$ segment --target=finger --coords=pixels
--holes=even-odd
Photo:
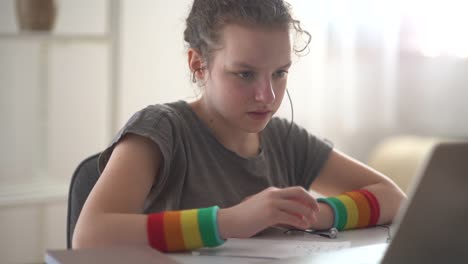
[[[303,219],[284,211],[279,211],[276,218],[275,217],[273,225],[281,225],[290,226],[294,228],[305,229],[309,228],[310,224],[306,221]]]
[[[275,202],[276,207],[280,210],[291,214],[299,218],[303,219],[308,223],[311,225],[317,221],[316,212],[309,207],[301,203],[294,200],[282,199],[283,200],[280,199]]]
[[[315,198],[308,192],[303,188],[299,186],[293,186],[295,187],[290,187],[282,189],[277,192],[281,198],[292,199],[296,200],[311,208],[316,212],[320,211],[319,210],[318,204]]]
[[[296,227],[290,225],[284,224],[278,224],[276,225],[275,226],[275,227],[283,229],[292,229]]]

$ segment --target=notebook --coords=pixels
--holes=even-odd
[[[394,221],[391,231],[391,243],[379,244],[361,247],[357,247],[334,252],[324,253],[301,257],[271,261],[264,263],[287,263],[291,264],[322,263],[455,263],[468,263],[468,142],[446,142],[435,145],[424,164],[414,178],[408,193],[408,201],[402,205]]]

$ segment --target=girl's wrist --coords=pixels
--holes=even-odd
[[[232,231],[230,230],[232,226],[230,223],[229,210],[229,208],[218,209],[218,214],[217,218],[218,222],[218,228],[221,239],[225,240],[232,236]]]
[[[317,216],[317,222],[312,225],[310,229],[321,230],[329,229],[333,227],[334,215],[333,209],[328,205],[325,203],[319,202],[318,205],[319,207],[319,211],[316,216]]]

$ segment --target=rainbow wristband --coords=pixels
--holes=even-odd
[[[178,211],[169,211],[150,214],[147,219],[147,228],[148,240],[151,247],[164,252],[170,252],[190,250],[202,247],[213,247],[218,246],[224,243],[219,234],[217,221],[218,205],[213,207]]]
[[[327,204],[333,209],[334,219],[333,227],[334,227],[341,231],[347,229],[359,228],[376,225],[380,216],[380,206],[375,196],[367,190],[363,189],[345,193],[335,197],[321,198],[317,199],[318,202],[322,202]]]
[[[336,197],[338,199],[342,202],[346,209],[347,215],[347,221],[343,229],[351,229],[356,227],[358,223],[359,212],[356,204],[353,199],[346,195],[340,195]]]
[[[371,213],[371,209],[369,203],[367,199],[364,195],[357,191],[352,191],[354,192],[346,192],[345,195],[349,196],[355,203],[357,207],[358,213],[358,222],[356,228],[361,228],[369,226],[369,222]]]
[[[377,199],[372,193],[367,190],[363,189],[357,190],[366,197],[369,203],[371,210],[371,214],[369,222],[369,225],[372,226],[377,225],[377,223],[380,217],[380,207],[379,203]]]
[[[330,198],[325,198],[329,201],[334,204],[337,209],[337,214],[339,215],[338,219],[339,219],[338,223],[336,227],[339,231],[344,230],[344,226],[345,227],[348,220],[348,217],[345,205],[342,202],[342,201],[335,197],[328,197]]]
[[[338,210],[335,204],[332,202],[327,198],[318,198],[317,201],[320,202],[324,203],[330,206],[333,212],[334,218],[333,222],[333,226],[331,227],[337,228],[339,221],[339,215]]]

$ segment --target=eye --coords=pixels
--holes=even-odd
[[[273,75],[274,78],[282,78],[286,76],[288,72],[289,71],[284,70],[280,70],[276,72]]]
[[[245,71],[237,73],[238,76],[243,79],[248,80],[253,79],[254,77],[254,73],[250,71]]]

